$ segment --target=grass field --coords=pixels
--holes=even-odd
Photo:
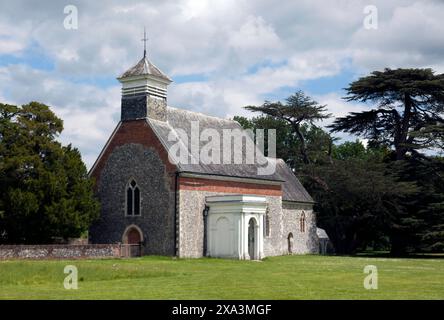
[[[0,299],[444,299],[444,259],[398,259],[380,258],[307,256],[288,256],[268,258],[261,262],[214,259],[174,259],[166,257],[148,257],[120,260],[116,260],[0,261]],[[78,290],[66,290],[62,284],[66,275],[62,272],[67,264],[75,265],[78,269]],[[363,286],[365,275],[363,270],[366,265],[377,265],[379,278],[377,290],[366,290]]]

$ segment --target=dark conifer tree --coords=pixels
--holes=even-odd
[[[34,102],[19,107],[11,105],[0,104],[0,243],[50,243],[56,238],[78,237],[87,230],[91,222],[98,217],[99,205],[93,194],[93,182],[88,178],[86,168],[77,149],[67,146],[62,146],[56,139],[63,129],[63,123],[46,105]]]

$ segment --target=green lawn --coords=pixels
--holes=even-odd
[[[268,258],[261,262],[214,259],[174,259],[166,257],[148,257],[120,260],[104,260],[0,261],[0,299],[444,299],[444,259],[403,259],[347,257],[306,256],[288,256]],[[66,290],[63,285],[64,267],[69,264],[74,265],[78,268],[79,286],[78,290]],[[377,265],[379,277],[377,290],[366,290],[363,286],[365,275],[362,271],[366,265]]]

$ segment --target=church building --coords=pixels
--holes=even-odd
[[[167,103],[167,89],[172,80],[150,62],[145,55],[142,59],[118,78],[122,85],[121,108],[121,118],[90,171],[90,175],[95,179],[95,189],[101,204],[100,218],[91,227],[89,233],[89,243],[120,243],[138,249],[137,254],[148,255],[163,255],[195,258],[204,256],[243,259],[259,259],[269,256],[318,252],[318,239],[316,233],[316,219],[313,210],[313,200],[293,173],[282,159],[266,158],[275,167],[271,174],[260,174],[260,163],[205,163],[195,158],[193,149],[204,146],[205,141],[185,141],[187,136],[192,136],[197,123],[198,134],[208,130],[221,136],[227,131],[232,132],[234,139],[251,139],[236,121],[219,118],[183,109],[170,107]],[[191,163],[173,161],[178,156],[171,154],[179,142]]]

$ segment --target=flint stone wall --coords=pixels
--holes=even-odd
[[[67,259],[90,258],[116,258],[121,256],[120,244],[91,244],[89,245],[0,245],[0,260],[13,259]]]
[[[129,120],[133,120],[140,119],[148,117],[161,121],[167,121],[167,110],[166,108],[167,104],[166,99],[152,97],[146,94],[141,95],[126,97],[122,97],[121,104],[121,121]]]
[[[147,148],[140,144],[128,143],[114,149],[108,159],[101,173],[98,185],[98,194],[101,204],[101,214],[99,219],[91,226],[89,234],[91,243],[114,243],[123,242],[123,236],[126,229],[132,225],[138,226],[143,234],[143,255],[175,255],[174,228],[175,204],[175,192],[171,188],[171,178],[167,173],[163,162],[154,148]],[[125,198],[127,185],[132,178],[136,181],[140,190],[141,206],[141,216],[129,216],[125,214],[126,199]]]
[[[313,208],[311,204],[294,203],[283,201],[282,207],[283,215],[283,238],[286,240],[285,245],[284,252],[289,253],[288,242],[288,236],[291,232],[293,239],[292,254],[311,254],[318,253],[319,249],[318,238],[316,232],[316,215],[313,211]],[[303,213],[305,216],[305,231],[302,232],[300,226],[300,221]]]

